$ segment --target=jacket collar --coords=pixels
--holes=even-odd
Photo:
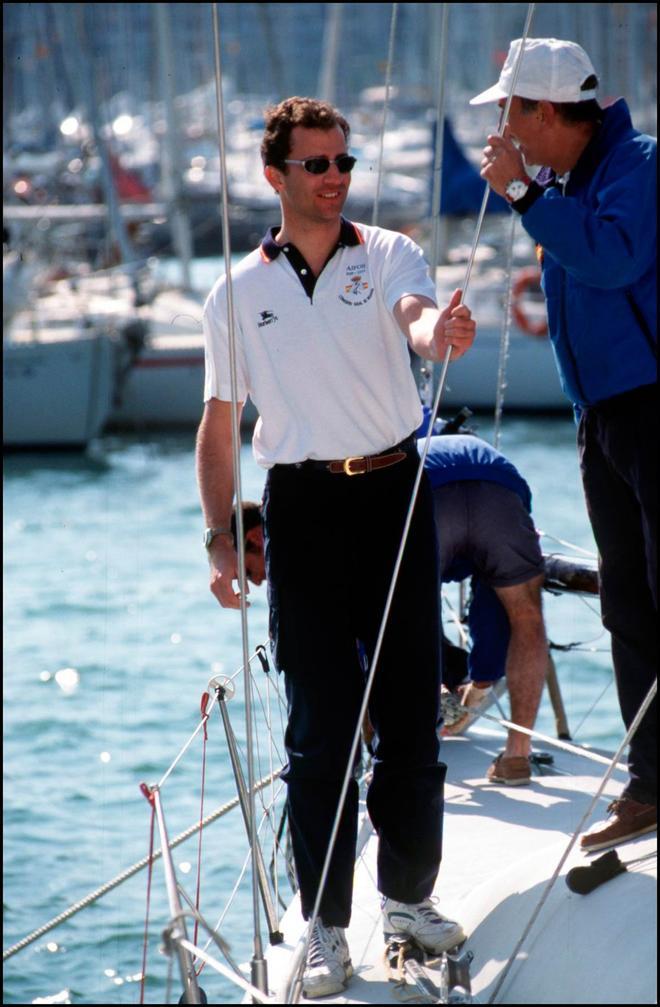
[[[628,105],[624,99],[620,98],[611,105],[604,109],[602,122],[587,145],[570,175],[571,184],[579,184],[592,176],[598,165],[613,146],[634,130]]]

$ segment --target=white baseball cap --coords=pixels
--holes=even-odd
[[[527,38],[515,87],[515,95],[534,100],[544,100],[560,103],[574,103],[594,99],[597,89],[581,90],[581,86],[586,79],[596,73],[587,53],[576,43],[552,38],[538,39]],[[471,99],[469,104],[474,105],[497,101],[509,97],[522,39],[511,41],[508,54],[497,83]]]

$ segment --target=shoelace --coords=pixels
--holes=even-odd
[[[339,943],[330,929],[326,929],[327,938],[318,925],[314,927],[310,941],[307,960],[309,966],[315,966],[324,964],[326,951],[338,952]]]
[[[443,923],[447,920],[440,914],[437,911],[430,900],[428,900],[419,906],[418,911],[420,915],[424,916],[427,921],[431,923]]]

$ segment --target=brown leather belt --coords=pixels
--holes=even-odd
[[[416,451],[416,439],[414,433],[398,444],[378,454],[369,456],[353,456],[349,458],[325,461],[309,459],[299,463],[294,463],[290,466],[281,466],[285,468],[291,467],[304,470],[308,469],[352,476],[365,474],[376,470],[394,465],[404,460],[411,452]]]
[[[395,451],[390,453],[371,456],[356,456],[347,458],[343,460],[330,461],[326,465],[327,470],[334,474],[344,474],[350,476],[361,475],[379,469],[388,467],[404,460],[407,456],[406,451]]]

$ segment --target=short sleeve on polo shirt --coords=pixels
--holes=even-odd
[[[406,295],[415,295],[427,297],[437,305],[436,286],[429,273],[429,266],[420,247],[405,235],[390,233],[392,242],[392,247],[388,255],[383,273],[383,291],[386,307],[391,313],[399,300]]]
[[[215,285],[205,303],[202,319],[205,347],[205,370],[204,403],[215,397],[221,401],[232,401],[232,395],[229,344],[229,331],[225,280],[223,276]],[[236,352],[237,387],[236,389],[237,401],[244,402],[248,394],[248,385],[243,352],[237,330]]]

